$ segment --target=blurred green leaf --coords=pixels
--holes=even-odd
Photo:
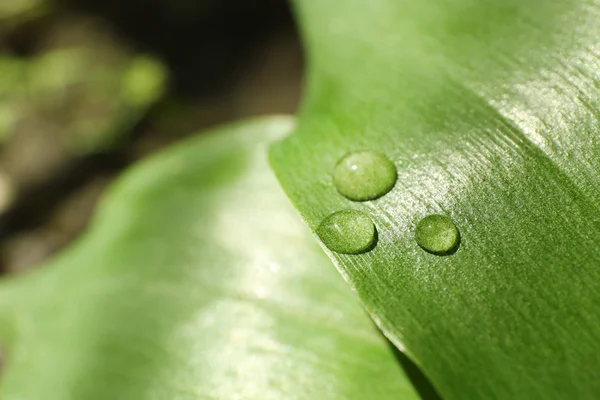
[[[41,50],[30,57],[22,58],[8,53],[0,54],[0,140],[16,135],[31,135],[30,129],[44,129],[49,132],[58,132],[58,140],[73,153],[87,153],[109,149],[122,138],[128,134],[132,127],[165,93],[168,76],[166,67],[155,58],[142,54],[133,54],[114,38],[106,24],[86,18],[81,17],[74,19],[60,19],[48,30],[47,39],[38,45]]]
[[[27,67],[27,63],[15,57],[4,55],[0,55],[0,143],[5,139],[9,137],[20,118],[23,112],[22,107],[24,93],[23,88],[23,83],[26,78],[26,73],[24,72]]]
[[[0,320],[8,359],[0,385],[1,398],[29,400],[104,399],[273,399],[412,399],[417,397],[392,350],[292,208],[269,169],[266,153],[267,145],[290,130],[293,121],[283,116],[228,127],[187,141],[133,169],[114,186],[100,208],[91,229],[79,243],[38,272],[9,280],[0,290]]]
[[[51,8],[50,2],[46,0],[2,0],[0,3],[0,35],[6,31],[11,29],[27,21],[40,16]]]
[[[296,0],[310,64],[307,93],[296,132],[273,149],[270,159],[282,184],[313,231],[330,213],[351,208],[369,214],[378,229],[378,242],[373,251],[360,255],[329,254],[387,336],[420,366],[445,399],[591,399],[600,398],[600,268],[600,214],[597,207],[600,199],[600,56],[600,3],[595,0],[521,0],[345,1]],[[340,159],[348,153],[369,149],[386,155],[398,168],[398,180],[392,192],[376,200],[362,203],[350,201],[337,192],[330,175]],[[456,254],[444,257],[426,253],[415,241],[416,224],[429,213],[450,216],[461,232],[462,242]]]

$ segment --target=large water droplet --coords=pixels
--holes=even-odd
[[[387,158],[383,155],[372,151],[361,151],[349,155],[343,158],[336,166],[333,175],[333,182],[340,194],[353,201],[365,201],[377,199],[390,191],[395,185],[397,178],[397,170],[394,164]]]
[[[451,254],[457,250],[460,242],[460,234],[457,228],[453,222],[449,217],[442,215],[430,215],[422,219],[417,225],[415,238],[419,246],[431,253],[439,255],[447,255]]]
[[[364,213],[353,210],[344,210],[333,213],[326,218],[317,229],[317,233],[322,242],[331,250],[339,253],[348,254],[359,254],[367,252],[371,250],[375,247],[377,239],[377,233],[376,228],[369,216]]]

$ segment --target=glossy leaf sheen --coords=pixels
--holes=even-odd
[[[36,400],[93,399],[220,399],[224,400],[339,399],[412,399],[417,397],[390,347],[297,215],[277,183],[266,161],[266,145],[291,129],[289,118],[272,118],[230,127],[186,142],[140,165],[119,181],[101,207],[91,230],[76,246],[37,273],[4,283],[0,295],[0,317],[8,358],[0,385],[2,399]]]
[[[310,65],[307,95],[296,132],[271,150],[272,165],[284,187],[312,230],[328,215],[341,209],[353,208],[371,215],[380,236],[375,250],[358,256],[329,253],[346,279],[352,284],[385,334],[421,367],[445,399],[591,399],[600,397],[600,249],[600,77],[600,3],[596,0],[478,0],[396,1],[296,0],[297,13],[303,29]],[[344,154],[367,149],[382,153],[395,163],[399,176],[393,191],[375,201],[355,204],[339,194],[332,183],[331,171]],[[428,214],[448,215],[460,229],[462,243],[457,253],[443,258],[423,251],[415,241],[415,225]]]

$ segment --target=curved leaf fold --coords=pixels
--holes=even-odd
[[[18,286],[18,291],[3,306],[19,305],[14,337],[7,345],[7,362],[0,385],[1,398],[26,400],[115,399],[265,399],[413,399],[418,397],[384,337],[380,334],[292,208],[269,168],[266,155],[267,145],[290,131],[292,120],[283,116],[230,126],[190,140],[139,165],[118,181],[102,204],[91,229],[79,243],[39,271],[5,283],[4,291]],[[12,318],[0,318],[4,325]]]

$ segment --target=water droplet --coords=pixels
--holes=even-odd
[[[377,240],[377,233],[375,225],[367,214],[358,211],[350,210],[342,210],[329,215],[321,224],[317,230],[317,234],[324,244],[331,250],[339,253],[348,254],[359,254],[367,252],[371,250],[375,247]]]
[[[417,225],[415,238],[419,246],[431,253],[439,255],[448,255],[453,253],[457,250],[460,243],[460,234],[457,228],[453,222],[449,217],[442,215],[430,215],[422,219]]]
[[[387,158],[383,155],[372,151],[361,151],[349,155],[343,158],[336,166],[333,175],[333,182],[340,194],[353,201],[365,201],[377,199],[390,191],[395,185],[397,178],[397,170],[394,164]]]

